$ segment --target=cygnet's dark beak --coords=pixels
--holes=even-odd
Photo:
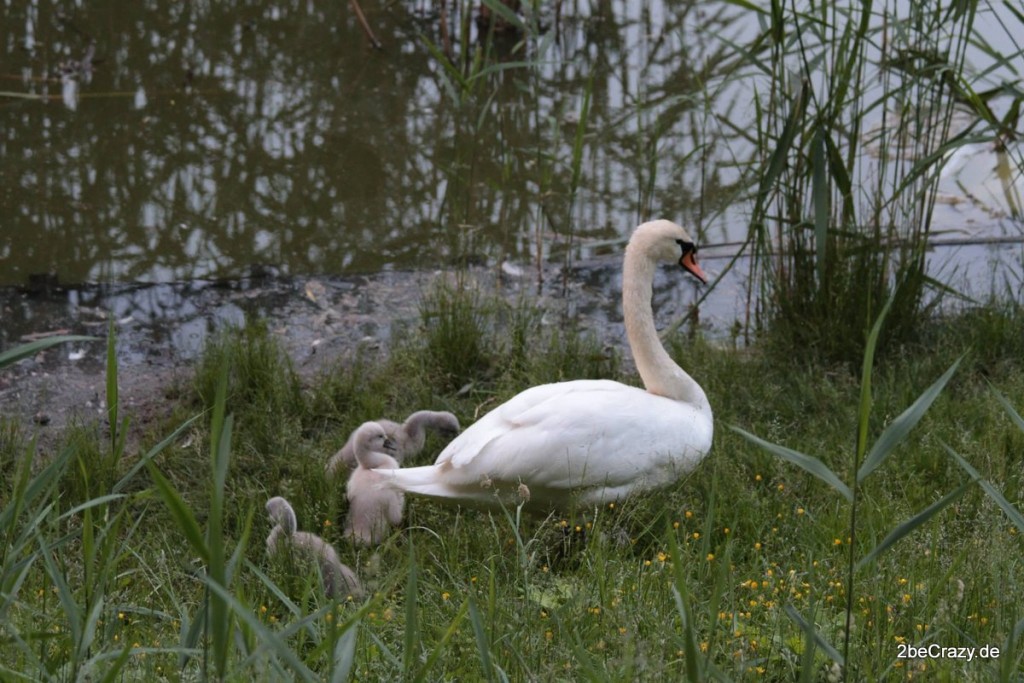
[[[392,456],[397,453],[397,444],[393,440],[389,438],[385,438],[382,446],[385,452]]]

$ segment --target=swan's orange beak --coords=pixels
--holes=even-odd
[[[679,264],[686,270],[692,274],[704,284],[707,284],[707,277],[701,268],[697,263],[695,257],[695,250],[690,250],[685,252],[680,259]]]

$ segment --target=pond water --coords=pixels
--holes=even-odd
[[[736,47],[759,31],[758,17],[726,3],[604,0],[543,4],[527,51],[514,51],[515,37],[481,40],[477,2],[360,2],[380,49],[376,49],[347,2],[211,2],[0,0],[0,286],[102,283],[160,284],[273,276],[333,276],[466,266],[505,267],[541,278],[549,262],[578,262],[617,251],[634,224],[651,217],[668,217],[693,227],[713,276],[748,230],[751,80],[735,77]],[[1020,281],[1021,170],[989,145],[976,145],[946,165],[934,227],[954,238],[989,239],[935,257],[965,283],[991,287],[994,258]],[[995,7],[978,18],[1006,55],[1018,50]],[[741,298],[742,273],[723,281],[718,316],[728,322]],[[979,52],[974,69],[992,83],[1014,76],[1013,60],[994,69]],[[457,67],[446,67],[445,50]]]

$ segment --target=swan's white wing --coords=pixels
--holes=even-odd
[[[596,487],[609,488],[659,485],[695,465],[710,447],[710,421],[686,404],[650,394],[641,389],[606,380],[581,380],[533,387],[500,406],[466,430],[443,451],[436,462],[446,483],[464,485],[485,480],[522,484],[552,491]]]
[[[579,380],[575,381],[535,386],[518,394],[488,413],[448,444],[436,459],[435,464],[449,463],[455,467],[462,467],[470,463],[483,448],[496,438],[502,436],[511,430],[528,425],[526,419],[533,420],[537,418],[527,416],[534,409],[565,396],[586,391],[592,385],[599,385],[607,383],[623,386],[616,383],[603,380]]]

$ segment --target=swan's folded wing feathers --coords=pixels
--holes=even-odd
[[[583,380],[539,387],[524,393],[486,416],[465,433],[474,436],[460,443],[453,442],[443,455],[462,476],[450,470],[447,474],[464,483],[486,479],[499,483],[541,483],[552,490],[593,486],[612,487],[633,484],[645,470],[656,476],[662,470],[676,467],[688,446],[688,406],[616,382]]]
[[[527,389],[491,411],[452,441],[438,457],[435,464],[449,463],[456,468],[465,467],[495,439],[520,429],[530,427],[549,416],[551,412],[562,411],[561,399],[585,391],[600,391],[606,385],[620,388],[624,385],[606,380],[576,380],[567,382],[541,385]]]

